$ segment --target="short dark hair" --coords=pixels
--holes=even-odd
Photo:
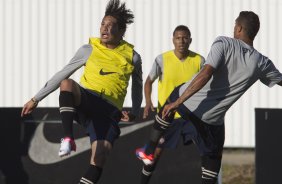
[[[177,26],[173,32],[173,36],[174,36],[176,31],[186,31],[191,38],[191,33],[188,27],[184,25],[180,25],[178,26]]]
[[[110,0],[106,7],[105,16],[111,16],[115,18],[116,19],[120,29],[124,29],[124,32],[126,29],[128,24],[130,24],[134,22],[134,16],[131,10],[130,9],[126,9],[125,3],[120,3],[120,1],[118,0]]]
[[[236,20],[238,23],[242,25],[245,30],[248,37],[253,41],[258,32],[260,27],[260,21],[258,15],[251,11],[241,11],[238,18]]]

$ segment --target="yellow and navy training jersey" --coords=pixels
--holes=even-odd
[[[93,91],[100,95],[118,108],[121,109],[123,105],[124,99],[126,95],[128,83],[131,75],[133,71],[134,67],[132,63],[133,55],[133,46],[125,41],[122,41],[120,45],[114,49],[110,49],[102,45],[99,38],[90,38],[90,43],[93,48],[93,50],[85,65],[84,73],[81,77],[80,82],[84,87]]]
[[[138,115],[142,101],[142,61],[140,56],[137,52],[133,50],[133,46],[123,40],[118,47],[114,49],[109,49],[100,44],[100,39],[96,38],[90,38],[90,42],[80,47],[68,64],[47,81],[43,88],[41,88],[34,98],[39,101],[58,88],[62,80],[69,78],[75,71],[85,65],[85,70],[81,78],[81,85],[85,88],[91,90],[105,99],[110,103],[121,109],[127,89],[129,77],[132,76],[132,109],[131,113]]]
[[[188,57],[182,61],[178,59],[173,50],[160,54],[156,59],[149,75],[152,81],[159,77],[158,86],[158,109],[163,106],[173,89],[183,83],[191,80],[194,75],[199,72],[204,62],[204,58],[200,55],[194,52],[190,51]],[[178,118],[181,116],[177,113],[174,118]]]

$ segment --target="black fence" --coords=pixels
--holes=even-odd
[[[281,176],[282,154],[282,143],[281,145],[282,137],[282,109],[255,109],[256,133],[256,155],[255,159],[256,165],[256,184],[268,184],[281,183]]]
[[[77,124],[74,125],[76,141],[81,144],[76,153],[70,156],[65,159],[61,159],[57,156],[62,132],[60,121],[59,113],[57,108],[38,108],[29,116],[23,119],[20,116],[21,108],[0,108],[0,115],[1,119],[0,126],[1,145],[0,158],[0,184],[14,184],[18,183],[25,184],[77,184],[81,176],[85,171],[89,165],[90,153],[90,146],[88,138],[86,137],[84,128]],[[121,184],[132,184],[139,183],[142,166],[141,162],[135,158],[135,149],[143,145],[147,141],[151,124],[147,119],[145,122],[140,121],[134,124],[130,123],[121,123],[122,136],[116,142],[105,167],[101,178],[98,184],[110,184],[114,183]],[[197,150],[194,145],[184,146],[180,143],[179,147],[175,150],[166,150],[162,156],[158,166],[151,180],[151,184],[188,184],[186,183],[201,184],[201,179],[200,158]]]

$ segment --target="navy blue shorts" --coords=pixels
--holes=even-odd
[[[95,93],[81,87],[80,86],[81,96],[81,101],[80,105],[75,108],[77,109],[78,121],[80,123],[86,127],[87,134],[89,135],[91,143],[97,140],[107,140],[113,144],[114,140],[118,138],[120,133],[120,128],[119,130],[118,124],[122,116],[121,111],[101,97]]]
[[[195,129],[192,123],[182,118],[177,118],[179,119],[174,119],[173,122],[172,126],[164,133],[164,135],[161,139],[159,144],[158,147],[163,148],[172,148],[172,149],[176,148],[179,142],[179,141],[181,137],[184,145],[188,145],[192,143],[193,139],[195,139],[194,132],[195,132],[194,128]]]
[[[177,110],[177,111],[181,116],[184,120],[190,121],[194,128],[190,129],[191,131],[186,133],[188,137],[189,136],[193,138],[193,142],[195,143],[198,148],[201,155],[202,156],[221,156],[222,154],[225,137],[225,128],[224,124],[222,125],[211,125],[204,122],[199,118],[192,113],[187,107],[182,104],[182,106],[181,104]],[[169,102],[173,102],[179,98],[179,90],[180,86],[176,87],[169,97]]]

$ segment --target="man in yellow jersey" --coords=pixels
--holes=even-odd
[[[60,71],[56,73],[34,97],[24,105],[21,115],[23,116],[32,112],[36,107],[39,101],[58,88],[60,88],[59,104],[64,134],[59,152],[59,156],[65,156],[76,150],[72,127],[73,120],[77,120],[81,124],[85,126],[89,135],[91,144],[92,152],[90,161],[90,165],[84,176],[80,179],[80,183],[87,184],[97,183],[101,175],[107,156],[112,148],[114,140],[119,137],[120,131],[118,124],[119,120],[128,121],[132,121],[138,114],[142,100],[142,71],[140,55],[134,50],[132,45],[123,40],[124,35],[128,24],[133,23],[134,16],[130,9],[126,9],[125,3],[120,3],[119,0],[110,0],[106,8],[105,14],[100,27],[100,38],[90,38],[89,44],[83,45],[67,65]],[[127,92],[128,82],[132,75],[132,99],[133,107],[131,112],[122,111],[123,103]],[[73,80],[68,78],[78,69],[84,65],[84,71],[79,84]]]
[[[199,72],[204,62],[204,58],[200,55],[188,49],[190,45],[192,40],[190,31],[188,27],[183,25],[178,25],[175,29],[173,33],[173,42],[175,49],[168,51],[157,56],[154,63],[150,73],[146,80],[144,89],[146,101],[146,105],[144,109],[143,118],[146,118],[148,115],[150,110],[154,111],[153,104],[151,98],[152,85],[155,80],[159,77],[158,84],[158,111],[161,106],[163,106],[173,89],[183,83],[191,79],[195,74]],[[189,144],[194,137],[187,136],[186,132],[192,128],[188,122],[181,118],[179,114],[174,115],[174,121],[178,123],[172,124],[174,125],[162,138],[160,142],[158,147],[155,152],[155,160],[153,164],[146,165],[144,164],[141,177],[141,184],[146,184],[148,183],[157,163],[160,156],[163,148],[176,148],[179,139],[182,134],[185,145],[186,144]]]

